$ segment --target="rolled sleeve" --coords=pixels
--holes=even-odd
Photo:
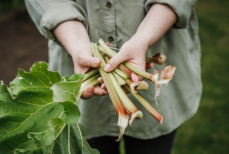
[[[66,1],[50,0],[46,1],[42,0],[38,1],[39,0],[27,0],[26,3],[27,8],[30,14],[30,15],[38,28],[41,34],[45,36],[47,39],[56,40],[55,36],[53,35],[52,30],[61,23],[66,21],[73,20],[77,20],[83,23],[86,28],[88,27],[87,19],[87,15],[84,9],[74,1]]]
[[[165,4],[171,7],[171,8],[175,13],[177,16],[177,21],[174,26],[177,28],[186,28],[187,25],[191,14],[192,7],[189,1],[187,0],[148,0],[145,4],[145,8],[147,13],[148,12],[150,8],[153,4]]]

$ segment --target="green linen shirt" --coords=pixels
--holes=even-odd
[[[85,26],[92,42],[96,42],[101,38],[106,41],[110,41],[110,47],[120,48],[133,35],[144,18],[147,12],[153,4],[158,3],[166,4],[171,7],[178,17],[177,21],[158,42],[148,49],[146,56],[149,57],[159,52],[167,55],[167,61],[162,65],[153,65],[155,67],[146,71],[153,73],[155,69],[160,72],[166,65],[172,65],[177,67],[174,77],[170,82],[167,87],[162,86],[160,95],[157,99],[159,106],[156,105],[154,97],[155,91],[155,85],[147,81],[149,85],[149,90],[139,92],[164,116],[164,121],[163,125],[159,125],[157,121],[146,111],[142,105],[131,96],[130,97],[133,102],[144,115],[143,119],[134,121],[131,127],[127,127],[125,135],[141,139],[151,139],[169,133],[180,126],[184,122],[195,114],[197,110],[201,96],[202,88],[200,73],[200,46],[198,34],[198,24],[194,8],[195,0],[76,0],[25,0],[27,8],[40,33],[49,39],[49,69],[53,71],[58,71],[64,76],[71,76],[74,72],[72,59],[64,48],[60,44],[51,31],[59,24],[69,20],[77,20],[82,22]],[[118,118],[109,96],[94,96],[88,100],[81,100],[77,103],[81,111],[81,117],[80,122],[84,125],[86,132],[85,136],[87,139],[106,135],[111,136],[118,136],[119,132],[117,125]]]

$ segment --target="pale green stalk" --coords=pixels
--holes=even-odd
[[[106,64],[100,53],[96,50],[97,47],[98,46],[92,43],[91,45],[94,56],[101,59],[101,64],[99,68],[99,71],[103,79],[103,80],[108,92],[114,107],[118,115],[118,121],[117,125],[119,126],[120,131],[118,139],[115,141],[120,141],[120,140],[122,137],[128,124],[128,118],[129,120],[127,113],[122,104],[122,102],[115,89],[113,85],[113,81],[109,78],[108,73],[107,73],[103,71],[104,67]]]
[[[93,76],[85,81],[81,84],[80,93],[83,93],[86,89],[87,87],[92,86],[94,87],[100,84],[100,82],[98,80],[99,76],[100,77],[102,76],[99,74],[97,74]]]
[[[122,100],[122,104],[127,112],[131,117],[131,120],[130,118],[129,122],[130,127],[132,123],[135,118],[141,119],[143,117],[143,113],[136,108],[136,107],[131,101],[121,87],[118,83],[113,74],[114,73],[106,73],[109,75],[109,79],[110,78],[115,89],[118,94],[118,95]],[[104,60],[102,58],[102,63],[106,64]],[[95,55],[98,55],[95,50],[93,53],[95,52],[94,56]],[[106,47],[108,46],[104,43]]]
[[[123,78],[126,79],[130,78],[129,77],[128,75],[119,69],[117,68],[116,67],[113,71]],[[107,64],[109,60],[109,59],[107,55],[105,55],[104,58],[106,62]]]
[[[119,84],[119,85],[123,86],[122,85],[126,84],[126,82],[121,76],[114,72],[112,72],[114,75]]]
[[[78,102],[79,99],[84,92],[87,88],[87,87],[92,86],[94,87],[100,84],[100,82],[98,80],[99,76],[100,77],[102,76],[99,74],[96,75],[88,79],[82,83],[81,82],[81,87],[79,92],[76,98],[77,102]]]
[[[135,118],[140,119],[143,117],[143,113],[137,109],[137,107],[133,104],[124,91],[118,83],[113,74],[112,73],[108,73],[109,76],[112,81],[113,84],[115,89],[119,96],[123,101],[122,100],[123,105],[127,112],[131,117],[130,121],[129,122],[130,127],[132,123]]]
[[[128,85],[124,85],[123,87],[129,91],[137,100],[141,103],[152,116],[161,124],[163,123],[163,118],[160,113],[159,113],[152,107],[148,101],[143,98],[140,94],[136,93],[132,93],[132,92]]]
[[[95,69],[91,71],[87,73],[86,72],[84,79],[81,81],[83,82],[93,76],[97,74],[99,74],[99,70],[97,69]]]

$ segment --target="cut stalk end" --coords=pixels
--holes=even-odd
[[[136,89],[139,90],[147,90],[149,86],[147,82],[143,81],[141,81],[137,87]]]
[[[118,124],[116,125],[118,125],[120,130],[118,139],[115,141],[119,142],[120,141],[122,137],[125,132],[125,130],[128,125],[128,120],[129,120],[128,116],[125,116],[120,114],[118,120]]]
[[[131,90],[133,93],[137,93],[139,91],[136,90],[138,85],[139,85],[139,82],[133,82],[129,85],[131,89]]]
[[[133,96],[140,102],[153,117],[161,124],[163,123],[163,118],[160,113],[159,113],[152,107],[148,101],[144,99],[141,95],[137,93],[138,94],[132,93]],[[131,89],[126,85],[124,85],[125,88],[130,92],[131,92]]]
[[[159,121],[162,126],[163,123],[163,117],[161,117],[160,121]]]
[[[170,65],[166,67],[162,70],[161,75],[161,80],[156,81],[156,96],[159,96],[162,83],[163,84],[168,85],[169,81],[173,78],[176,68],[177,67],[173,66]]]
[[[128,124],[128,121],[129,119],[127,115],[119,114],[118,123],[117,124],[119,127],[126,128]]]
[[[164,54],[158,53],[156,54],[152,57],[147,57],[146,60],[147,63],[152,62],[160,65],[164,64],[167,58]]]
[[[155,62],[155,63],[160,65],[164,64],[167,58],[164,54],[158,53],[154,55],[153,58],[153,62]]]
[[[147,82],[143,81],[134,82],[132,79],[129,79],[125,80],[127,84],[131,89],[131,90],[133,93],[137,93],[139,89],[140,90],[147,90],[148,88],[149,87]]]
[[[120,133],[119,131],[119,136],[117,140],[114,141],[119,142],[123,136],[123,135],[125,132],[125,128],[119,127]]]
[[[139,119],[143,118],[143,113],[140,111],[136,111],[136,112],[132,114],[130,119],[129,122],[130,127],[131,126],[134,119],[137,118],[135,119]]]
[[[158,77],[158,71],[156,70],[155,69],[154,74],[151,74],[151,80],[155,85],[157,83]]]

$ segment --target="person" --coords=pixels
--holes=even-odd
[[[155,85],[147,81],[150,89],[141,93],[152,105],[160,111],[164,118],[163,126],[159,124],[131,95],[130,98],[141,112],[142,111],[144,115],[143,119],[134,121],[131,127],[127,127],[124,138],[126,153],[137,154],[150,154],[154,153],[161,154],[166,154],[170,153],[175,133],[178,127],[185,121],[191,117],[196,113],[200,100],[202,87],[200,73],[200,45],[198,35],[198,24],[194,6],[197,0],[124,0],[59,0],[25,0],[28,11],[32,19],[42,35],[49,39],[49,69],[53,71],[58,71],[62,75],[69,76],[75,73],[86,73],[91,67],[95,68],[100,66],[101,60],[92,56],[92,51],[90,47],[90,42],[97,42],[101,37],[104,41],[108,41],[111,47],[120,49],[117,55],[111,59],[105,67],[105,71],[110,72],[120,63],[127,61],[139,68],[145,71],[145,57],[150,57],[159,52],[167,55],[167,61],[162,66],[154,65],[154,68],[146,71],[153,73],[155,69],[160,72],[166,65],[172,65],[177,67],[174,77],[170,82],[167,88],[162,87],[161,93],[157,100],[159,103],[159,108],[155,104],[154,96],[155,90]],[[98,86],[96,87],[88,87],[78,104],[81,111],[81,117],[80,122],[85,128],[85,136],[92,148],[96,148],[103,154],[119,153],[118,148],[119,144],[115,142],[119,132],[117,125],[117,115],[105,88]],[[133,77],[141,79],[133,73]]]

